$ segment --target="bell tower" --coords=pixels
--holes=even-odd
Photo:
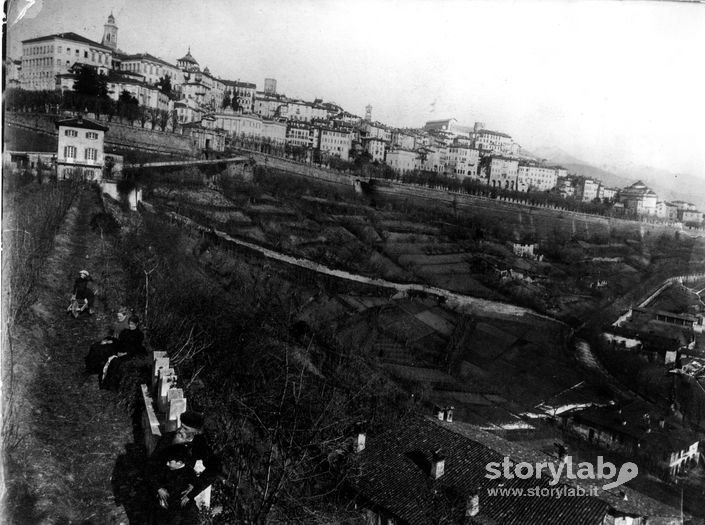
[[[115,23],[115,19],[111,11],[107,21],[107,22],[104,26],[104,32],[103,37],[101,43],[105,46],[109,47],[114,50],[118,49],[117,48],[117,36],[118,28]]]

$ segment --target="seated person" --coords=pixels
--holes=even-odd
[[[72,296],[71,299],[77,301],[80,308],[83,304],[87,305],[89,315],[93,315],[93,307],[95,296],[93,291],[88,284],[92,281],[92,278],[87,270],[81,270],[79,273],[79,277],[75,280],[72,292]]]
[[[149,465],[158,465],[164,462],[163,454],[171,447],[175,445],[183,446],[187,452],[187,465],[198,473],[191,497],[195,497],[215,481],[220,474],[220,462],[213,452],[209,442],[203,432],[204,422],[203,416],[195,411],[186,410],[180,417],[181,427],[176,431],[163,434],[150,458]]]
[[[89,348],[89,352],[85,358],[85,372],[88,374],[97,374],[101,373],[108,359],[112,356],[118,354],[118,339],[114,337],[113,329],[109,329],[106,337],[100,341],[95,343]]]
[[[147,356],[147,351],[143,345],[144,335],[139,328],[139,317],[134,315],[129,318],[128,324],[128,328],[122,331],[119,336],[117,342],[117,354],[109,359],[104,368],[102,377],[100,383],[102,388],[115,391],[119,391],[125,368],[129,362],[138,360],[138,358]]]
[[[124,306],[121,306],[118,311],[116,315],[117,319],[112,328],[115,334],[119,335],[122,331],[128,328],[129,323],[129,319],[132,317],[132,313],[130,309]]]
[[[184,445],[176,444],[165,448],[160,455],[159,460],[151,463],[148,472],[148,481],[150,488],[150,496],[153,502],[153,524],[158,525],[184,525],[197,523],[198,515],[198,509],[193,499],[196,494],[194,488],[197,482],[197,475],[193,468],[189,466],[189,454],[187,449]]]
[[[139,324],[140,320],[138,316],[133,315],[129,318],[127,328],[121,331],[118,338],[119,353],[131,357],[148,354],[143,345],[144,336],[143,332],[139,329]]]

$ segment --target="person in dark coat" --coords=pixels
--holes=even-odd
[[[129,358],[135,357],[141,355],[146,355],[147,352],[143,345],[144,335],[139,326],[140,318],[133,314],[129,319],[127,328],[121,331],[118,338],[119,353],[124,355]]]
[[[139,328],[139,317],[135,315],[129,317],[128,328],[123,330],[119,335],[117,342],[117,355],[110,357],[104,369],[102,379],[100,382],[101,387],[110,390],[119,391],[125,367],[127,363],[147,355],[147,351],[143,345],[144,337],[143,333]]]
[[[182,493],[181,497],[188,496],[194,498],[215,481],[220,474],[221,470],[220,462],[214,453],[208,440],[203,431],[204,419],[202,415],[196,412],[188,410],[181,415],[180,420],[181,425],[177,431],[166,433],[161,437],[149,459],[148,471],[156,471],[165,460],[165,455],[170,448],[176,445],[181,446],[186,450],[187,466],[196,472],[197,476],[192,489],[186,493]]]
[[[106,337],[91,345],[88,353],[85,359],[85,374],[100,374],[109,358],[118,353],[118,339],[114,335],[114,331],[109,329]]]
[[[92,280],[91,276],[87,270],[81,270],[79,273],[79,277],[75,280],[72,292],[71,300],[76,300],[79,305],[87,304],[89,316],[93,314],[93,307],[95,296],[93,291],[89,285]]]
[[[198,509],[193,499],[196,494],[194,488],[197,482],[197,474],[189,464],[189,451],[184,444],[173,444],[161,451],[160,455],[150,466],[148,473],[148,482],[153,505],[152,509],[153,525],[189,525],[197,523],[198,517]]]

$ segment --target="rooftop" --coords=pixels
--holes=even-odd
[[[110,48],[99,43],[77,34],[72,32],[62,33],[49,35],[26,40],[22,41],[23,44],[36,42],[54,39],[55,38],[59,38],[87,44],[107,50],[112,51]]]
[[[549,480],[545,478],[491,480],[486,477],[489,462],[502,462],[505,456],[525,461],[551,461],[550,457],[538,451],[530,451],[472,426],[443,422],[430,418],[412,416],[393,429],[379,436],[368,437],[366,448],[357,455],[361,472],[351,483],[363,499],[385,509],[406,523],[422,525],[430,522],[437,507],[437,493],[451,491],[462,496],[462,501],[476,491],[480,498],[480,512],[478,518],[508,525],[528,525],[601,524],[610,510],[635,516],[677,516],[677,511],[639,494],[621,487],[629,492],[629,502],[611,492],[599,490],[598,496],[550,497],[490,496],[487,490],[495,487],[516,488],[549,487]],[[445,474],[434,481],[429,475],[430,451],[441,450],[445,460]],[[556,487],[569,487],[578,483],[559,483]],[[574,480],[583,484],[583,480]]]
[[[106,132],[108,131],[108,127],[102,125],[92,120],[80,116],[72,118],[66,119],[56,121],[55,124],[57,128],[61,126],[72,127],[95,130]]]

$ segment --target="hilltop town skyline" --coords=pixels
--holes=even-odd
[[[705,117],[702,100],[693,96],[704,86],[701,74],[682,67],[703,38],[695,30],[704,15],[684,5],[572,6],[559,5],[495,9],[481,2],[450,3],[432,11],[426,2],[414,2],[417,14],[397,13],[399,21],[385,26],[382,19],[392,11],[393,4],[384,3],[378,8],[362,3],[356,12],[339,2],[283,4],[271,1],[254,7],[215,1],[207,4],[209,8],[195,12],[182,2],[170,2],[168,12],[158,0],[141,4],[128,1],[109,2],[101,0],[93,3],[37,2],[19,18],[24,3],[15,1],[8,14],[7,56],[20,58],[20,40],[69,30],[99,40],[106,13],[113,12],[120,28],[118,47],[129,52],[147,52],[173,62],[190,47],[194,56],[216,76],[256,83],[261,90],[264,77],[276,77],[282,93],[309,100],[318,97],[335,102],[359,116],[369,102],[373,107],[373,118],[392,126],[419,127],[427,120],[454,117],[467,125],[477,120],[510,133],[526,150],[556,149],[599,167],[637,169],[641,166],[654,167],[654,171],[705,177],[705,160],[699,146],[705,139],[696,122]],[[595,44],[589,55],[576,41],[604,8],[612,18],[601,30],[602,44]],[[469,19],[486,21],[476,27],[477,42],[462,54],[453,51],[460,43],[454,32],[458,19]],[[680,79],[677,97],[669,97],[667,85],[644,71],[647,66]],[[607,54],[607,43],[614,44],[618,24],[626,15],[632,19],[631,28],[623,28],[624,47]],[[514,36],[482,46],[488,25]],[[652,28],[653,43],[639,48],[645,27]],[[448,35],[439,43],[435,26],[445,22]],[[410,36],[427,29],[421,48]],[[545,31],[551,31],[563,44],[554,46]],[[536,31],[523,35],[516,31],[532,24]],[[588,78],[592,71],[607,77],[601,81]],[[641,82],[641,88],[625,98],[635,82]],[[575,84],[580,68],[585,74],[584,82]],[[158,12],[163,22],[154,26],[153,15]]]

